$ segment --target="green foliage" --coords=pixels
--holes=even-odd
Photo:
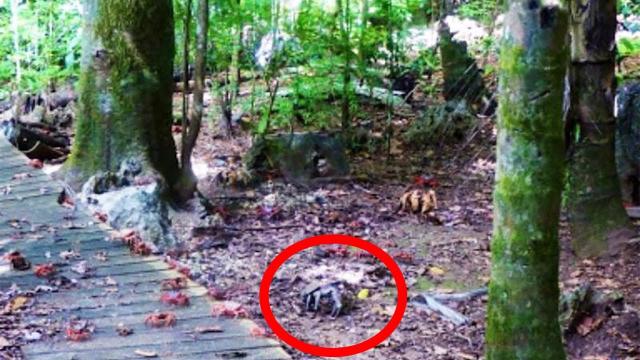
[[[497,1],[475,0],[471,0],[464,3],[457,9],[457,13],[464,18],[468,18],[476,20],[486,25],[492,24],[495,19],[496,11],[497,5],[498,7]]]
[[[618,3],[619,14],[626,16],[633,15],[640,15],[640,1],[638,0],[619,0]]]
[[[620,57],[626,57],[640,55],[640,38],[623,38],[618,41],[618,52]]]
[[[80,10],[77,3],[63,0],[41,0],[19,1],[17,8],[13,9],[11,5],[11,0],[0,0],[0,89],[0,98],[7,95],[2,92],[11,89],[31,92],[40,90],[48,85],[52,85],[72,76],[76,76],[79,70],[81,21]],[[13,23],[12,19],[17,19],[18,49],[15,48],[14,39]],[[16,62],[19,60],[22,73],[18,84]],[[18,10],[14,14],[11,10]]]

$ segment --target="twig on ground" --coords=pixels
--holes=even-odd
[[[470,319],[460,313],[441,303],[440,301],[454,301],[456,302],[468,300],[487,294],[487,288],[482,288],[463,293],[453,294],[435,294],[425,293],[417,295],[412,301],[413,305],[419,308],[436,312],[445,318],[451,321],[456,325],[462,325],[470,323]]]
[[[470,321],[470,319],[458,312],[442,304],[432,297],[425,294],[422,294],[412,301],[412,304],[418,308],[429,311],[435,311],[443,317],[453,322],[456,326],[468,324]]]
[[[354,183],[353,185],[352,183],[353,188],[366,193],[367,194],[376,196],[380,196],[380,194],[376,192],[365,188],[359,185]]]
[[[278,226],[256,227],[243,227],[221,226],[217,226],[197,227],[193,228],[191,232],[201,234],[214,233],[221,230],[226,231],[240,232],[251,231],[257,232],[264,231],[278,230],[303,227],[303,225],[280,225]]]
[[[489,292],[487,288],[481,288],[462,293],[448,294],[428,294],[438,301],[457,301],[455,302],[470,300],[477,297],[485,295]]]

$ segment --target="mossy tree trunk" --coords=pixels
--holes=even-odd
[[[566,128],[570,157],[568,207],[570,225],[572,233],[574,251],[581,256],[595,256],[605,254],[610,249],[609,240],[629,226],[629,220],[623,207],[615,160],[615,128],[616,122],[614,117],[615,75],[616,0],[571,0],[572,63],[571,70],[571,99]]]
[[[79,113],[74,146],[67,170],[68,180],[80,181],[98,171],[113,171],[127,158],[135,157],[141,159],[148,169],[159,172],[171,187],[178,179],[178,165],[175,145],[171,134],[174,40],[173,6],[171,0],[108,0],[84,0],[85,19],[84,28],[82,70],[79,86],[80,90]]]
[[[558,317],[558,301],[559,297],[558,274],[559,254],[558,229],[564,169],[563,107],[565,77],[568,61],[568,12],[554,5],[545,6],[537,0],[513,2],[505,19],[505,35],[500,57],[500,83],[496,182],[494,199],[495,213],[492,246],[492,261],[486,339],[487,359],[565,359]]]

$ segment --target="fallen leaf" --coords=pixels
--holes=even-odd
[[[445,348],[438,346],[439,345],[434,345],[434,352],[436,355],[440,355],[440,356],[448,354],[448,350]]]
[[[135,354],[145,358],[157,358],[158,356],[157,352],[152,351],[140,350],[139,349],[134,351]]]
[[[78,274],[83,275],[87,274],[90,270],[89,266],[87,262],[88,261],[81,261],[72,267],[71,268],[72,271]]]
[[[42,161],[38,159],[33,159],[29,160],[29,165],[36,169],[42,169],[44,165]]]
[[[434,276],[441,276],[445,274],[445,270],[436,266],[434,266],[429,268],[429,273]]]
[[[358,292],[357,297],[358,299],[363,300],[367,299],[369,296],[369,289],[363,289]]]
[[[203,327],[197,327],[193,330],[197,333],[203,334],[208,333],[220,333],[225,331],[220,327],[218,326],[205,326]]]
[[[594,319],[590,317],[586,317],[577,328],[577,332],[582,336],[586,336],[590,333],[595,330],[603,323],[604,319],[603,317],[596,319]]]
[[[267,330],[262,327],[257,325],[253,325],[250,330],[250,334],[255,337],[266,337],[267,335]]]
[[[396,307],[394,306],[384,306],[378,305],[374,307],[373,306],[372,310],[374,314],[385,316],[391,316],[395,313]]]
[[[14,312],[15,311],[20,310],[28,301],[30,299],[24,296],[17,296],[10,301],[9,306],[10,311]]]
[[[41,339],[42,338],[42,334],[39,332],[36,331],[32,332],[26,332],[24,335],[24,339],[27,341],[37,341]]]
[[[12,345],[10,341],[3,337],[0,337],[0,349],[2,349],[6,347],[8,347]]]
[[[116,331],[119,336],[121,336],[125,337],[130,335],[134,333],[133,329],[130,328],[125,325],[123,324],[125,323],[119,323],[116,328]]]

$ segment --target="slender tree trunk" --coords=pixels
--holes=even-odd
[[[125,159],[138,158],[146,169],[158,171],[165,179],[169,186],[173,186],[178,178],[178,166],[175,146],[171,133],[172,109],[174,38],[173,8],[171,0],[140,0],[133,2],[126,0],[84,0],[85,19],[84,28],[82,70],[79,86],[80,92],[79,109],[75,140],[71,157],[67,164],[67,179],[76,184],[98,171],[114,171]]]
[[[387,159],[390,159],[391,155],[391,148],[392,134],[393,130],[392,125],[394,108],[391,99],[393,95],[393,81],[397,78],[396,63],[396,48],[393,36],[394,34],[394,29],[392,21],[393,19],[393,7],[392,0],[386,0],[387,36],[387,50],[389,54],[389,57],[387,61],[389,76],[388,94],[387,105],[387,115],[385,132]]]
[[[184,148],[186,147],[186,143],[189,120],[189,57],[190,49],[190,27],[192,20],[192,0],[186,0],[185,8],[186,14],[185,12],[183,31],[183,53],[182,57],[183,63],[183,80],[182,103],[182,117],[181,122],[182,130],[181,149],[181,154],[184,155]],[[181,162],[185,160],[184,156],[181,156]]]
[[[208,28],[209,26],[209,0],[198,0],[196,39],[196,53],[194,70],[195,84],[193,92],[193,105],[190,112],[188,126],[183,127],[183,138],[181,152],[181,176],[177,186],[177,192],[180,199],[184,201],[190,199],[197,189],[197,179],[192,169],[191,157],[198,138],[202,122],[204,105],[205,77],[207,54]]]
[[[238,17],[235,29],[234,44],[233,57],[231,63],[234,71],[233,84],[233,95],[234,99],[238,97],[240,93],[241,73],[241,64],[242,42],[242,33],[243,23],[241,14],[242,8],[241,0],[237,0],[236,5],[235,11]]]
[[[182,41],[182,118],[181,122],[182,128],[182,136],[180,142],[180,156],[181,174],[179,187],[180,198],[183,200],[185,188],[190,187],[191,179],[185,178],[185,171],[190,173],[191,169],[191,157],[185,156],[185,152],[190,152],[187,145],[189,130],[189,58],[191,34],[191,18],[192,0],[186,0],[185,7],[184,25],[182,30],[184,37]]]
[[[359,59],[361,66],[367,66],[366,62],[367,62],[368,57],[366,53],[365,44],[365,40],[366,32],[368,27],[369,15],[369,0],[362,0],[362,9],[360,29],[359,36],[359,55],[360,59]],[[367,69],[363,69],[362,74]]]
[[[559,257],[558,228],[564,168],[563,106],[564,88],[568,58],[568,21],[567,12],[555,5],[544,6],[537,0],[513,2],[505,19],[505,33],[500,58],[500,102],[498,126],[497,162],[494,202],[495,209],[491,275],[486,338],[487,359],[549,359],[560,360],[565,358],[558,318],[558,303],[559,297],[558,274]]]
[[[568,207],[570,225],[572,233],[574,251],[581,256],[598,256],[613,250],[615,236],[624,234],[630,223],[622,203],[621,192],[615,163],[615,129],[616,121],[614,117],[615,79],[615,62],[616,0],[571,0],[572,63],[571,70],[571,100],[566,127],[570,157]]]
[[[350,28],[349,24],[350,14],[350,0],[338,0],[337,5],[340,15],[338,19],[340,24],[339,23],[341,38],[341,47],[344,62],[343,75],[342,103],[341,108],[341,123],[344,136],[348,139],[350,138],[351,126],[351,114],[350,110],[351,100],[351,65],[352,61],[351,56]]]
[[[15,63],[15,71],[16,89],[18,89],[20,85],[22,76],[21,63],[20,41],[19,22],[19,0],[11,0],[11,27],[13,35],[13,39],[14,53],[13,55]]]

